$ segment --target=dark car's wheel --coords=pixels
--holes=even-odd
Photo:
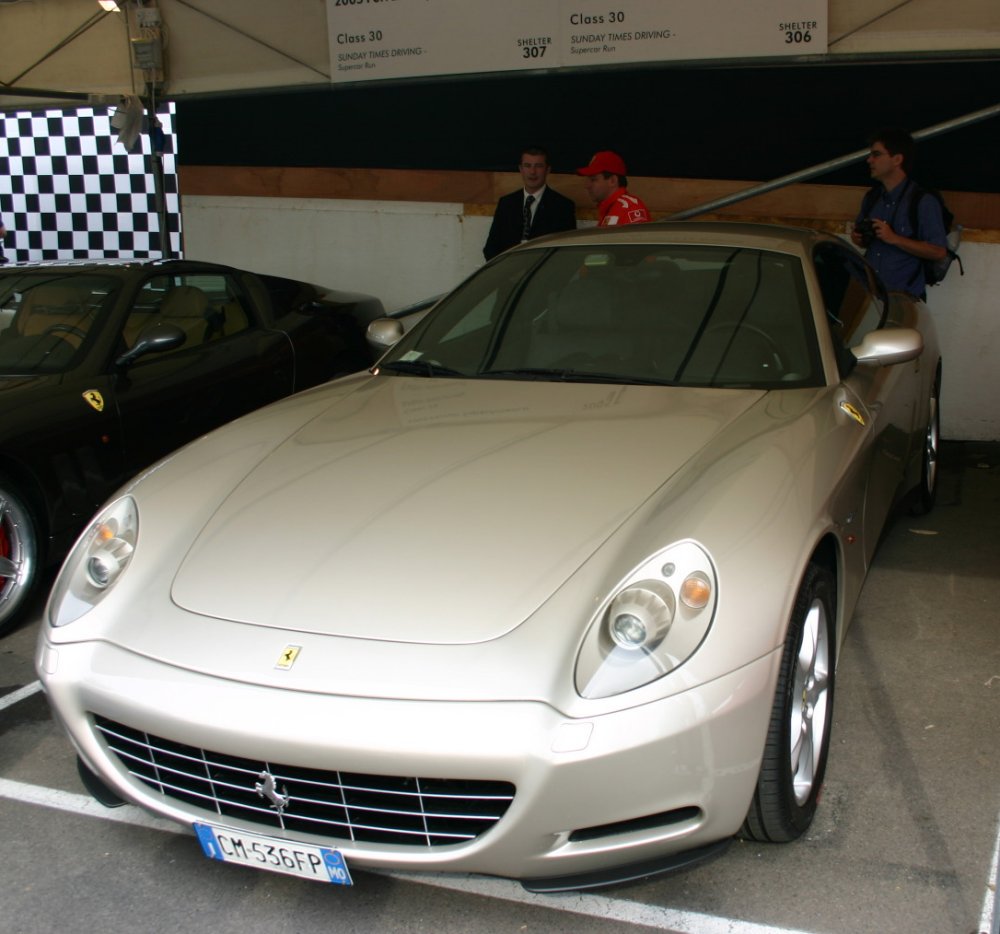
[[[37,576],[38,553],[35,526],[29,509],[4,479],[0,477],[0,634],[5,633],[16,624],[21,609],[33,589]]]
[[[786,639],[757,788],[740,835],[747,839],[770,842],[787,842],[797,838],[806,830],[813,819],[824,775],[830,739],[834,686],[834,582],[829,570],[810,564],[797,595]]]
[[[928,418],[922,454],[921,476],[919,485],[911,503],[910,510],[912,515],[923,515],[932,509],[936,500],[938,473],[938,462],[940,438],[939,386],[936,381],[929,400],[928,411]]]

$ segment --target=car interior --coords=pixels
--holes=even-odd
[[[625,247],[515,254],[495,265],[495,277],[482,278],[446,301],[427,328],[415,332],[416,343],[401,342],[410,359],[429,359],[465,375],[541,378],[545,372],[558,379],[614,378],[684,385],[782,387],[822,385],[823,375],[801,262],[796,257],[756,250],[701,246],[630,246]]]

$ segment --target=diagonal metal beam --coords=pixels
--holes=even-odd
[[[316,73],[328,80],[332,77],[323,71],[258,37],[253,35],[238,27],[204,10],[187,0],[175,0],[175,2],[196,12],[229,30],[264,47],[273,52],[295,63]]]
[[[91,16],[41,57],[24,70],[9,81],[0,81],[0,86],[13,89],[17,82],[62,49],[85,33],[109,14],[103,11],[99,11]]]
[[[819,176],[851,164],[867,156],[869,149],[865,147],[842,156],[784,176],[672,214],[666,220],[681,220],[714,211],[718,209],[783,187]],[[957,118],[934,125],[913,134],[915,140],[925,139],[945,133],[1000,115],[1000,103]]]

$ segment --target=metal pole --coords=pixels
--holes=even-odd
[[[867,156],[869,151],[867,147],[776,179],[670,215],[667,220],[681,220],[694,216],[711,212],[717,209],[788,185],[807,180],[845,166]],[[912,134],[915,140],[925,139],[938,135],[1000,115],[1000,103],[971,113],[965,116],[938,124]]]
[[[149,118],[150,165],[154,183],[154,201],[160,238],[160,251],[162,259],[169,259],[174,257],[173,247],[166,204],[163,159],[164,133],[156,108],[155,92],[151,94],[148,106]]]

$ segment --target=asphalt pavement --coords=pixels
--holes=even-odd
[[[647,930],[695,934],[864,934],[998,934],[997,867],[1000,823],[1000,444],[945,444],[937,508],[924,518],[896,517],[879,548],[839,663],[830,765],[817,819],[805,839],[783,847],[735,842],[724,855],[688,871],[582,894],[532,896],[514,882],[479,877],[353,872],[354,887],[324,885],[206,860],[191,833],[129,807],[108,811],[88,798],[77,776],[73,751],[50,713],[33,671],[33,650],[43,610],[39,603],[27,624],[0,642],[0,926],[4,934],[175,932],[318,934],[480,934],[536,932],[591,934]]]

